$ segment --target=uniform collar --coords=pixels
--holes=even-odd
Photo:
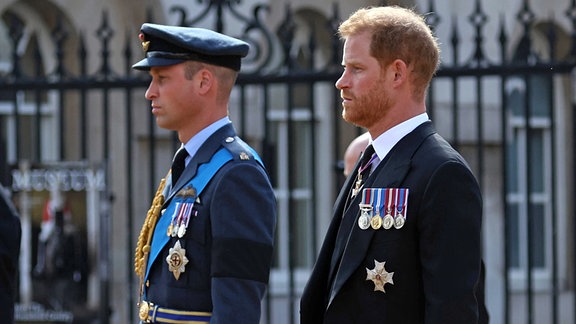
[[[199,132],[190,139],[187,143],[183,144],[184,147],[187,151],[189,155],[186,159],[186,166],[194,156],[205,141],[213,134],[219,129],[224,126],[231,123],[229,117],[225,117],[208,126]]]

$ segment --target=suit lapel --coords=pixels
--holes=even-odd
[[[389,188],[400,187],[410,168],[412,156],[424,140],[427,137],[435,132],[430,122],[426,122],[407,135],[398,143],[394,147],[388,155],[378,166],[367,180],[363,188],[374,186],[380,188]],[[342,222],[343,230],[348,233],[345,246],[343,252],[334,251],[343,257],[339,267],[332,262],[332,266],[329,273],[333,274],[336,270],[335,276],[330,294],[329,305],[330,303],[346,281],[358,267],[364,258],[369,247],[370,242],[375,231],[371,229],[363,230],[355,225],[359,212],[360,194],[351,202]]]
[[[351,228],[354,218],[350,207],[358,204],[359,195],[349,201],[352,188],[355,182],[360,163],[361,158],[360,158],[353,169],[343,186],[336,201],[334,212],[333,220],[330,228],[333,228],[335,237],[334,248],[331,255],[329,277],[329,282],[332,282],[332,279],[335,274],[334,271],[338,267],[337,263],[339,261],[348,238],[349,230],[347,229]]]
[[[195,176],[198,168],[201,164],[209,162],[214,153],[220,148],[224,139],[228,137],[235,136],[235,131],[231,124],[224,126],[218,130],[206,140],[187,166],[178,180],[169,190],[162,209],[166,209],[177,192]],[[160,218],[157,223],[153,238],[153,244],[158,246],[160,248],[154,250],[154,253],[151,253],[148,263],[148,267],[150,267],[162,249],[169,241],[169,237],[165,234],[169,224],[170,224],[171,215],[164,213]],[[171,186],[171,180],[166,183]]]

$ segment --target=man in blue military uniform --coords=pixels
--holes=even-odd
[[[241,58],[247,55],[250,46],[243,41],[205,29],[144,24],[141,29],[140,38],[146,57],[134,65],[134,69],[148,71],[152,78],[145,97],[151,101],[152,112],[159,126],[177,132],[182,145],[175,156],[170,174],[161,182],[140,234],[135,259],[135,269],[141,280],[141,297],[139,311],[141,321],[147,323],[258,323],[260,319],[261,303],[269,276],[273,247],[273,238],[276,219],[276,200],[266,171],[256,152],[238,137],[228,117],[229,97],[241,65]]]

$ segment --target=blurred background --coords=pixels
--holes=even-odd
[[[262,323],[297,324],[299,299],[330,219],[332,206],[343,180],[343,153],[349,143],[364,131],[342,122],[339,94],[334,85],[341,72],[341,44],[336,35],[337,24],[361,6],[399,4],[424,14],[442,45],[442,65],[429,91],[428,112],[440,132],[467,158],[484,191],[484,256],[487,272],[486,299],[492,323],[575,323],[575,283],[574,154],[576,38],[576,0],[469,0],[372,1],[336,0],[123,0],[0,0],[0,182],[10,189],[20,213],[23,231],[16,317],[18,323],[137,323],[138,282],[133,270],[133,253],[140,228],[160,179],[166,174],[178,143],[175,135],[156,126],[144,97],[149,75],[131,70],[131,65],[143,57],[138,34],[142,22],[207,27],[248,41],[252,45],[232,97],[229,111],[239,133],[260,153],[270,173],[278,201],[279,213],[274,262],[268,292],[264,302]]]

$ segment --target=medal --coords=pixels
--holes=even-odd
[[[384,217],[383,219],[382,226],[385,229],[390,229],[393,225],[394,223],[394,219],[390,213],[387,213]]]
[[[370,226],[370,222],[372,217],[373,208],[372,205],[364,204],[360,204],[360,208],[361,212],[360,216],[358,219],[358,225],[361,229],[365,230],[366,229]]]
[[[374,259],[375,265],[374,269],[370,269],[366,268],[367,275],[366,280],[371,280],[374,284],[374,291],[380,291],[385,293],[384,285],[387,283],[393,284],[393,278],[394,272],[387,272],[385,268],[385,262],[379,262]]]
[[[172,217],[170,225],[168,227],[167,234],[168,236],[182,238],[185,234],[188,226],[194,203],[186,202],[176,202],[176,206]]]
[[[186,227],[184,226],[180,226],[178,229],[177,237],[182,238],[186,232]]]
[[[167,236],[171,236],[172,230],[173,232],[174,220],[174,215],[173,215],[170,223],[167,229],[167,233],[166,234]],[[161,213],[162,213],[163,216],[166,209],[163,209]]]
[[[371,189],[368,188],[363,190],[362,195],[362,201],[359,205],[361,213],[358,219],[358,225],[362,230],[369,229],[373,213],[373,207],[372,203],[374,198]]]
[[[367,229],[370,225],[370,220],[368,214],[363,211],[359,218],[358,219],[358,226],[363,230]]]
[[[379,189],[375,189],[377,194],[376,213],[371,220],[371,225],[372,229],[377,230],[381,228],[382,226],[383,220],[381,216],[384,203],[385,203],[386,199],[385,194],[386,196],[386,190],[381,188],[377,188]],[[383,193],[384,195],[384,200],[383,197]]]
[[[351,198],[354,198],[359,192],[361,190],[364,183],[362,172],[363,173],[369,166],[370,168],[373,162],[377,157],[377,155],[376,154],[372,154],[369,161],[368,161],[358,169],[357,178],[356,182],[355,183],[355,187],[353,188]]]
[[[178,220],[181,202],[176,202],[176,206],[172,215],[170,225],[168,226],[167,233],[168,236],[175,237],[177,233],[178,229]]]
[[[189,261],[186,256],[186,250],[182,248],[179,240],[175,243],[174,247],[169,249],[169,253],[167,257],[166,256],[166,261],[168,264],[169,269],[173,274],[176,280],[178,280],[181,273],[185,272],[185,266]]]
[[[191,203],[184,203],[182,214],[182,218],[181,223],[179,226],[177,235],[180,239],[181,238],[185,235],[189,222],[192,211],[193,204]]]
[[[395,219],[394,220],[394,227],[397,229],[399,229],[403,227],[405,222],[404,216],[397,214]]]
[[[352,193],[352,198],[353,198],[357,195],[361,188],[362,184],[362,179],[361,175],[359,175],[357,181],[355,183],[355,188],[353,188]]]
[[[377,230],[382,226],[382,218],[378,215],[376,215],[371,219],[370,224],[372,228],[372,229]]]
[[[397,198],[396,197],[397,192],[395,189],[391,188],[386,188],[386,214],[383,218],[383,227],[386,229],[391,229],[394,224],[394,218],[392,215],[392,210],[396,208],[393,204]]]
[[[405,223],[405,218],[404,214],[406,213],[406,206],[407,202],[408,190],[407,188],[404,188],[400,189],[395,189],[399,191],[398,195],[397,210],[396,216],[394,220],[394,226],[397,230],[403,227]]]

